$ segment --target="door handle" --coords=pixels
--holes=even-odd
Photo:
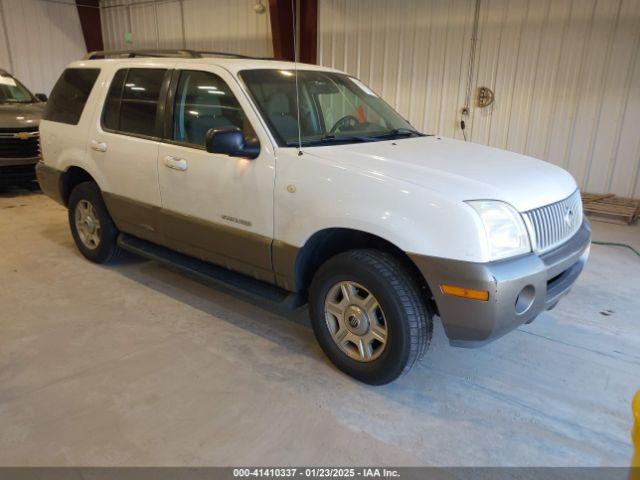
[[[93,139],[90,143],[91,148],[96,151],[101,152],[106,152],[107,150],[107,143],[94,140]]]
[[[169,168],[181,171],[187,170],[188,166],[187,160],[178,158],[171,156],[164,156],[164,164]]]

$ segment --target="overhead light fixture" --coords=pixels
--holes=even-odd
[[[253,5],[253,9],[255,13],[260,14],[264,13],[266,9],[264,5],[262,4],[262,0],[256,0],[256,2],[254,6]]]

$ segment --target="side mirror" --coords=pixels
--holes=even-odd
[[[41,102],[47,102],[48,99],[46,94],[42,93],[36,93],[35,95],[36,99],[37,99]]]
[[[259,143],[248,145],[245,141],[242,131],[236,127],[226,127],[222,128],[210,129],[205,133],[205,147],[207,152],[214,153],[225,154],[234,157],[241,157],[250,159],[254,159],[259,155],[260,149]]]

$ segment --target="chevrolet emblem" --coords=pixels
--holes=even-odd
[[[20,132],[13,135],[17,138],[24,140],[31,138],[33,134],[29,132]]]

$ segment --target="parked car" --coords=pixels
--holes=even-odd
[[[383,385],[409,370],[428,348],[437,314],[452,345],[477,346],[495,339],[551,308],[568,292],[582,270],[590,248],[590,225],[583,215],[580,194],[572,175],[552,164],[494,148],[420,133],[361,81],[342,72],[317,66],[247,58],[209,58],[196,52],[179,51],[176,58],[146,58],[128,51],[127,58],[96,59],[102,52],[68,66],[54,88],[41,127],[43,158],[36,171],[44,192],[68,208],[70,229],[79,251],[91,261],[101,263],[114,259],[122,249],[132,251],[293,307],[308,301],[312,327],[321,347],[338,368],[364,382]]]
[[[35,166],[40,157],[38,143],[38,125],[46,104],[46,94],[33,94],[14,77],[7,72],[0,69],[0,186],[27,184],[35,181]]]

